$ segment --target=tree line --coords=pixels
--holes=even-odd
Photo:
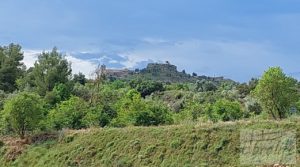
[[[199,79],[194,82],[188,82],[174,83],[149,80],[137,77],[127,80],[107,78],[104,73],[98,74],[96,79],[87,79],[82,73],[72,74],[71,65],[55,47],[52,51],[40,53],[33,67],[27,69],[22,62],[24,56],[20,45],[11,44],[0,48],[0,129],[2,134],[17,134],[22,138],[29,134],[43,131],[60,130],[64,128],[76,129],[96,127],[152,126],[177,124],[187,121],[210,121],[214,122],[223,121],[233,121],[241,119],[273,119],[280,120],[299,113],[300,108],[299,95],[299,82],[295,79],[285,75],[280,67],[271,67],[258,79],[252,79],[247,83],[232,83],[225,80],[217,84],[211,80]],[[197,77],[196,73],[192,77]]]

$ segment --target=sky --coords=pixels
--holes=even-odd
[[[300,69],[298,65],[300,61],[300,0],[294,0],[199,0],[70,0],[0,0],[0,45],[4,46],[10,43],[17,43],[22,46],[24,53],[24,62],[28,68],[33,65],[39,53],[51,50],[55,45],[61,51],[72,64],[73,73],[82,72],[89,77],[99,64],[105,64],[110,68],[143,68],[150,62],[163,62],[167,61],[177,66],[179,70],[184,70],[189,73],[195,72],[199,75],[221,76],[245,83],[253,77],[258,77],[271,66],[281,66],[285,73],[296,78],[300,79]]]

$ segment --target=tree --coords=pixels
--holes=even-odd
[[[265,71],[265,72],[259,81],[253,93],[255,96],[259,101],[266,112],[275,119],[282,119],[286,117],[289,111],[293,104],[295,104],[298,98],[298,95],[296,87],[298,82],[294,79],[285,75],[280,67],[272,67]]]
[[[21,61],[23,60],[23,52],[21,52],[21,46],[19,45],[11,44],[8,46],[0,47],[0,90],[2,90],[6,92],[13,92],[17,87],[16,80],[20,77],[22,76],[25,67]]]
[[[251,91],[249,86],[245,83],[243,83],[238,85],[237,84],[236,88],[241,98],[244,98],[251,93],[249,92]]]
[[[142,99],[140,94],[137,90],[133,89],[129,90],[128,90],[126,94],[119,100],[118,101],[115,105],[117,111],[117,117],[112,120],[111,125],[115,127],[123,127],[128,125],[132,125],[134,122],[134,116],[136,112],[142,111],[146,109],[146,104],[144,100]]]
[[[43,111],[43,103],[41,99],[38,95],[32,93],[22,92],[11,98],[11,99],[7,100],[4,106],[4,115],[5,119],[9,122],[16,133],[23,139],[28,131],[31,131],[37,129],[42,118],[44,114]]]
[[[71,67],[67,60],[64,58],[62,54],[57,51],[57,48],[52,48],[54,49],[50,52],[44,52],[38,56],[38,60],[35,62],[33,72],[34,82],[38,92],[40,95],[45,96],[47,91],[52,91],[52,90],[56,84],[63,83],[67,83],[69,80],[71,76]]]
[[[251,79],[248,83],[250,91],[254,90],[256,87],[259,81],[257,78],[251,78]]]
[[[17,78],[17,82],[16,80],[18,90],[23,91],[31,91],[35,90],[35,79],[34,81],[33,69],[35,68],[31,67],[26,71],[24,72],[23,76],[18,79]]]
[[[83,119],[89,111],[89,107],[88,107],[87,103],[78,97],[72,96],[69,100],[61,102],[55,109],[50,111],[49,116],[49,120],[52,127],[56,129],[69,128],[74,129],[78,129],[87,127],[86,123],[83,120]]]
[[[9,94],[7,94],[2,90],[0,90],[0,111],[3,109],[4,103]]]
[[[108,105],[103,105],[105,106],[98,106],[94,107],[91,111],[89,111],[83,119],[83,123],[84,121],[87,126],[97,126],[104,127],[108,125],[109,125],[112,120],[113,119],[117,117],[117,111],[115,111],[112,107]]]
[[[233,121],[238,119],[242,117],[243,115],[240,105],[237,101],[232,101],[234,102],[224,99],[223,99],[216,101],[214,104],[209,106],[207,110],[207,112],[208,118],[215,122],[218,120],[227,121]]]
[[[170,113],[169,109],[163,105],[159,104],[150,103],[146,109],[144,110],[135,112],[134,116],[134,123],[132,123],[136,126],[149,126],[154,125],[156,126],[161,125],[174,123]]]
[[[218,89],[216,85],[216,83],[215,85],[212,81],[208,81],[204,79],[200,80],[199,79],[196,83],[196,91],[203,92],[212,91],[216,91]]]
[[[162,83],[161,82],[151,81],[143,81],[140,79],[135,79],[137,80],[132,80],[130,83],[131,88],[135,88],[141,95],[144,98],[149,95],[150,95],[154,92],[164,91],[164,87]]]
[[[61,83],[55,85],[55,86],[51,92],[47,92],[44,98],[47,103],[47,104],[50,108],[54,106],[58,103],[66,100],[71,96],[73,85],[70,81],[69,84],[65,84]]]
[[[73,79],[73,80],[75,83],[79,83],[83,85],[85,85],[85,84],[87,81],[87,79],[86,79],[84,74],[80,72],[78,74],[74,74]]]

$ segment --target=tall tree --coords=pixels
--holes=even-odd
[[[297,82],[296,80],[292,78],[285,75],[280,67],[272,67],[267,70],[263,75],[259,81],[258,84],[254,90],[254,94],[260,102],[262,105],[265,111],[269,114],[275,119],[281,119],[286,117],[288,112],[293,104],[297,101],[298,97],[298,93],[296,88]]]
[[[47,91],[51,91],[54,87],[56,84],[63,83],[67,83],[69,80],[71,76],[71,68],[70,63],[66,60],[62,54],[57,51],[57,48],[52,48],[54,49],[50,52],[44,52],[38,56],[38,60],[35,62],[33,71],[34,81],[35,85],[37,88],[38,93],[43,96],[45,95]]]
[[[6,92],[11,92],[15,90],[17,88],[16,81],[22,74],[25,68],[25,67],[21,61],[23,60],[23,53],[21,50],[21,45],[11,44],[8,46],[0,47],[0,90],[2,90]]]

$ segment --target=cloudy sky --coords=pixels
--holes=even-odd
[[[162,62],[167,60],[178,66],[179,70],[185,69],[188,73],[195,72],[200,75],[223,76],[240,81],[246,81],[253,77],[259,77],[264,70],[271,66],[281,66],[287,74],[300,78],[300,45],[300,0],[294,0],[189,0],[60,0],[1,0],[0,11],[0,45],[7,45],[12,42],[21,44],[25,55],[24,63],[29,67],[34,63],[37,54],[45,50],[49,50],[55,46],[65,53],[68,60],[72,62],[72,68],[75,73],[79,71],[89,75],[99,63],[112,68],[142,68],[149,62]]]

